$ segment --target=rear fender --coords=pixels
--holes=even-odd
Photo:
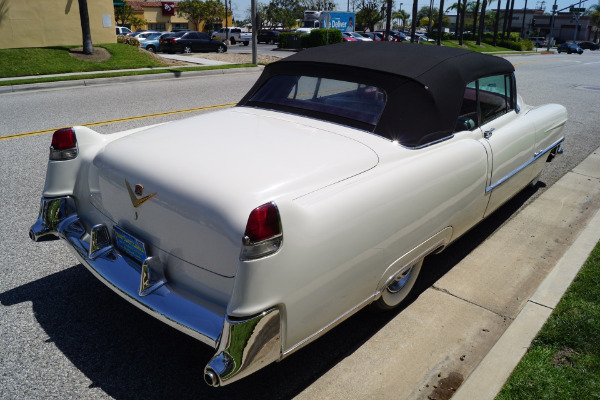
[[[73,195],[76,184],[79,176],[82,176],[83,165],[90,163],[93,158],[107,143],[136,132],[150,128],[151,127],[144,127],[112,134],[102,134],[83,126],[77,126],[72,128],[74,129],[77,142],[78,152],[78,156],[72,160],[60,161],[55,161],[49,160],[47,167],[45,184],[43,192],[43,196],[49,198]]]

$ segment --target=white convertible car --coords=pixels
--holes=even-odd
[[[107,286],[145,312],[215,348],[215,356],[206,364],[204,380],[213,387],[229,384],[295,352],[371,302],[384,309],[395,307],[408,297],[426,255],[439,252],[529,184],[536,183],[545,163],[561,152],[562,132],[567,116],[565,108],[555,103],[531,108],[517,94],[513,66],[505,59],[452,48],[406,44],[365,42],[321,47],[303,51],[266,67],[258,81],[237,106],[180,121],[107,135],[80,126],[58,130],[53,135],[39,218],[29,233],[34,241],[60,237],[88,270]]]

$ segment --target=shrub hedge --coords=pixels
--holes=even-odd
[[[283,32],[278,35],[278,48],[305,48],[313,47],[343,42],[341,30],[333,29],[328,30],[324,29],[314,29],[308,34],[304,34],[293,32]]]

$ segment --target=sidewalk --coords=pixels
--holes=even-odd
[[[296,399],[440,399],[478,399],[491,399],[495,397],[541,327],[570,284],[600,237],[600,148],[569,172],[528,206],[515,215],[443,276],[362,345],[329,370],[297,396]],[[443,252],[437,258],[443,259]]]
[[[189,70],[190,66],[168,66],[170,67],[128,69],[116,70],[81,72],[45,75],[41,76],[27,76],[4,78],[0,78],[0,82],[7,82],[26,79],[36,79],[50,77],[75,76],[81,76],[84,78],[69,80],[63,80],[51,82],[11,85],[0,86],[0,94],[37,90],[44,90],[66,88],[81,86],[101,85],[119,83],[123,83],[189,77],[212,75],[218,75],[254,71],[262,71],[263,66],[226,69],[212,69],[196,71]],[[163,54],[161,56],[165,58],[198,64],[195,66],[214,66],[231,64],[233,63],[211,60],[195,56],[191,56]],[[94,75],[115,73],[133,71],[150,71],[153,70],[169,70],[170,72],[151,74],[98,78],[85,79],[85,75]]]

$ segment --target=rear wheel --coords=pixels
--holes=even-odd
[[[192,49],[191,46],[187,45],[183,47],[183,53],[188,54],[192,53]]]
[[[396,307],[402,303],[408,298],[420,272],[424,260],[420,260],[396,276],[394,279],[383,291],[380,298],[375,302],[375,306],[379,309],[384,310],[388,310]]]
[[[231,37],[230,39],[231,45],[235,45],[236,43],[236,41],[234,37]]]
[[[151,46],[147,46],[146,49],[148,51],[154,53],[156,53],[156,49],[155,47],[150,45]]]

